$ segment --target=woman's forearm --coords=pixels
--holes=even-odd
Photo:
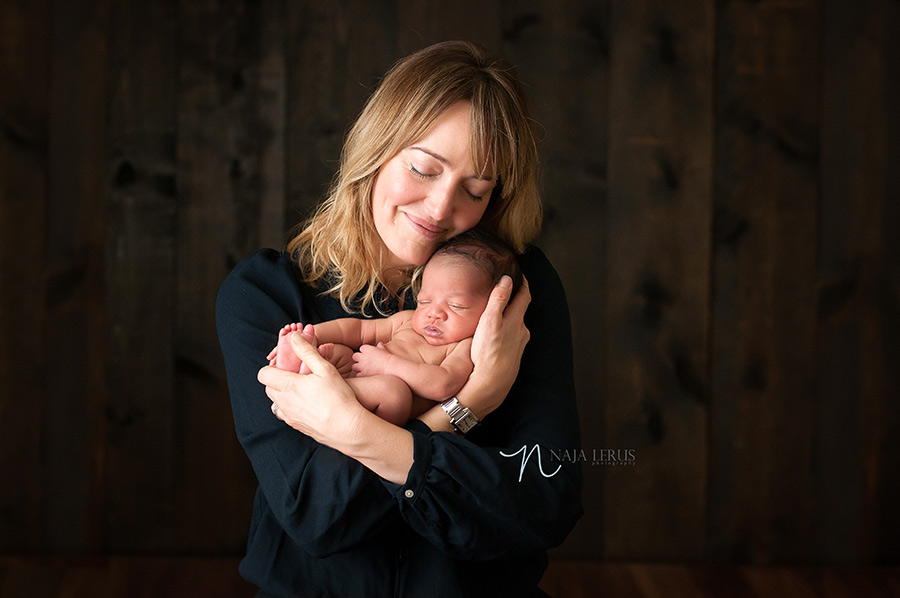
[[[335,449],[356,460],[385,480],[401,485],[405,483],[410,469],[413,463],[413,438],[410,432],[386,421],[367,411],[359,417],[356,428],[335,441]]]

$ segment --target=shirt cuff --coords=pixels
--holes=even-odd
[[[409,471],[406,482],[401,485],[382,479],[382,483],[396,499],[413,503],[417,500],[425,484],[427,473],[430,468],[432,460],[432,446],[430,436],[432,432],[430,428],[418,419],[412,419],[405,427],[412,435],[414,443],[414,461]]]

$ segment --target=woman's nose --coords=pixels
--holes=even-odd
[[[429,216],[436,222],[440,222],[449,218],[452,213],[455,190],[451,185],[442,185],[433,187],[426,200],[426,206]]]

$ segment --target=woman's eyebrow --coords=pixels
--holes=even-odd
[[[417,150],[427,154],[431,156],[443,164],[450,165],[450,161],[446,158],[439,154],[429,149],[419,146],[413,146],[408,149]]]
[[[421,146],[412,146],[407,149],[416,150],[427,154],[434,158],[446,166],[452,165],[448,159],[434,151]],[[493,177],[483,176],[478,176],[473,174],[466,178],[470,178],[486,181],[494,181]]]

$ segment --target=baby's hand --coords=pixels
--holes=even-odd
[[[357,353],[356,351],[352,356],[354,363],[351,369],[359,376],[369,376],[382,374],[386,373],[388,362],[392,356],[384,347],[383,342],[376,345],[362,345]]]

